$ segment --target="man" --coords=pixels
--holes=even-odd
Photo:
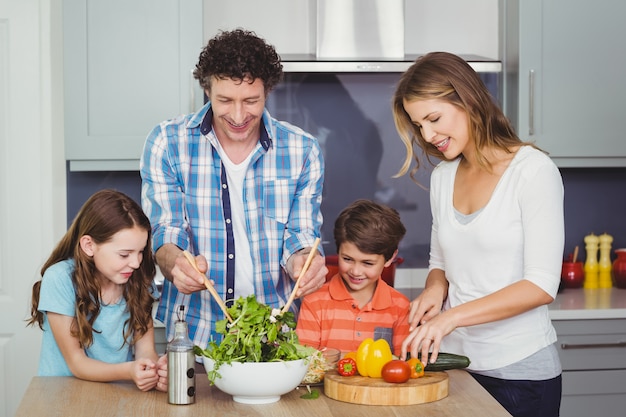
[[[282,76],[282,65],[274,48],[251,32],[239,29],[229,32],[222,32],[209,41],[201,53],[194,72],[209,100],[198,112],[161,123],[148,135],[141,162],[142,204],[152,223],[156,261],[166,279],[156,317],[166,324],[168,338],[172,336],[179,305],[184,305],[190,336],[196,345],[205,348],[211,337],[216,338],[215,322],[225,316],[204,286],[203,279],[181,252],[187,250],[195,255],[198,268],[212,280],[217,291],[226,301],[255,293],[260,302],[278,308],[286,304],[296,279],[300,278],[297,296],[300,297],[322,287],[327,271],[322,254],[317,254],[304,276],[299,275],[316,237],[320,235],[322,219],[320,210],[324,165],[319,144],[315,138],[295,126],[275,120],[265,108],[266,97]]]

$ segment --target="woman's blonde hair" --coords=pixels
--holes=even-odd
[[[411,177],[415,182],[415,174],[420,166],[420,159],[416,151],[418,147],[432,165],[431,156],[445,161],[444,155],[435,147],[425,141],[419,129],[412,121],[404,107],[404,103],[418,100],[441,99],[457,107],[467,114],[469,136],[475,147],[479,163],[490,170],[491,166],[481,150],[488,148],[497,148],[510,152],[512,147],[532,144],[520,141],[510,122],[499,107],[478,75],[465,60],[453,54],[444,52],[433,52],[419,58],[401,77],[393,98],[392,108],[395,126],[406,149],[406,156],[402,166],[395,177],[402,176],[408,172],[413,160],[416,164],[410,172]]]

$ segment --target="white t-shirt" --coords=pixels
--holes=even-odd
[[[489,201],[480,212],[466,224],[458,221],[453,205],[453,195],[455,176],[460,160],[440,163],[434,170],[431,177],[430,197],[433,220],[429,269],[444,270],[449,283],[448,297],[444,305],[444,310],[485,296],[522,279],[527,279],[554,297],[558,289],[564,245],[563,188],[561,176],[555,164],[543,153],[529,146],[522,146],[500,179]],[[556,341],[556,333],[549,318],[547,306],[542,306],[522,314],[500,321],[456,329],[442,340],[441,351],[466,355],[471,361],[470,370],[487,370],[500,368],[524,359]]]
[[[215,141],[218,143],[217,149],[225,168],[227,177],[231,207],[234,238],[236,248],[235,267],[235,289],[234,299],[247,296],[255,293],[253,278],[253,271],[252,258],[250,254],[250,247],[246,230],[246,219],[243,200],[243,184],[251,157],[254,152],[251,152],[245,160],[238,164],[234,164],[219,144],[219,141]]]

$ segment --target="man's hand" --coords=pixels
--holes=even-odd
[[[181,293],[188,294],[205,289],[203,275],[208,269],[208,264],[206,258],[201,255],[195,257],[196,264],[201,273],[198,272],[184,255],[182,250],[174,244],[164,244],[156,253],[156,260],[165,278],[172,282]]]
[[[325,283],[328,270],[325,264],[325,258],[318,253],[314,257],[305,275],[300,278],[298,290],[296,294],[297,297],[302,297],[319,289]],[[288,259],[287,266],[287,272],[294,281],[298,280],[311,248],[307,248],[295,253]]]

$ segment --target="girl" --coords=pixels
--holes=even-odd
[[[166,355],[158,358],[154,345],[151,286],[156,271],[151,251],[150,240],[151,229],[149,221],[138,204],[124,194],[111,190],[104,190],[96,193],[84,204],[75,219],[42,268],[42,279],[33,285],[30,325],[37,324],[44,330],[38,376],[74,376],[81,379],[105,382],[119,380],[132,380],[141,391],[155,389],[167,391]]]
[[[561,366],[555,345],[556,333],[549,318],[547,305],[552,302],[558,290],[564,242],[563,185],[559,171],[550,158],[531,144],[520,140],[476,73],[464,60],[452,54],[437,52],[420,57],[403,75],[397,87],[393,102],[394,119],[407,151],[406,159],[399,175],[406,173],[413,159],[419,168],[419,159],[413,149],[420,149],[428,156],[442,160],[432,172],[430,192],[432,223],[429,271],[424,291],[411,303],[410,322],[413,330],[403,344],[402,357],[410,350],[412,356],[420,350],[424,359],[432,349],[430,360],[434,362],[439,351],[463,354],[471,359],[469,371],[513,416],[559,416],[561,392]]]

